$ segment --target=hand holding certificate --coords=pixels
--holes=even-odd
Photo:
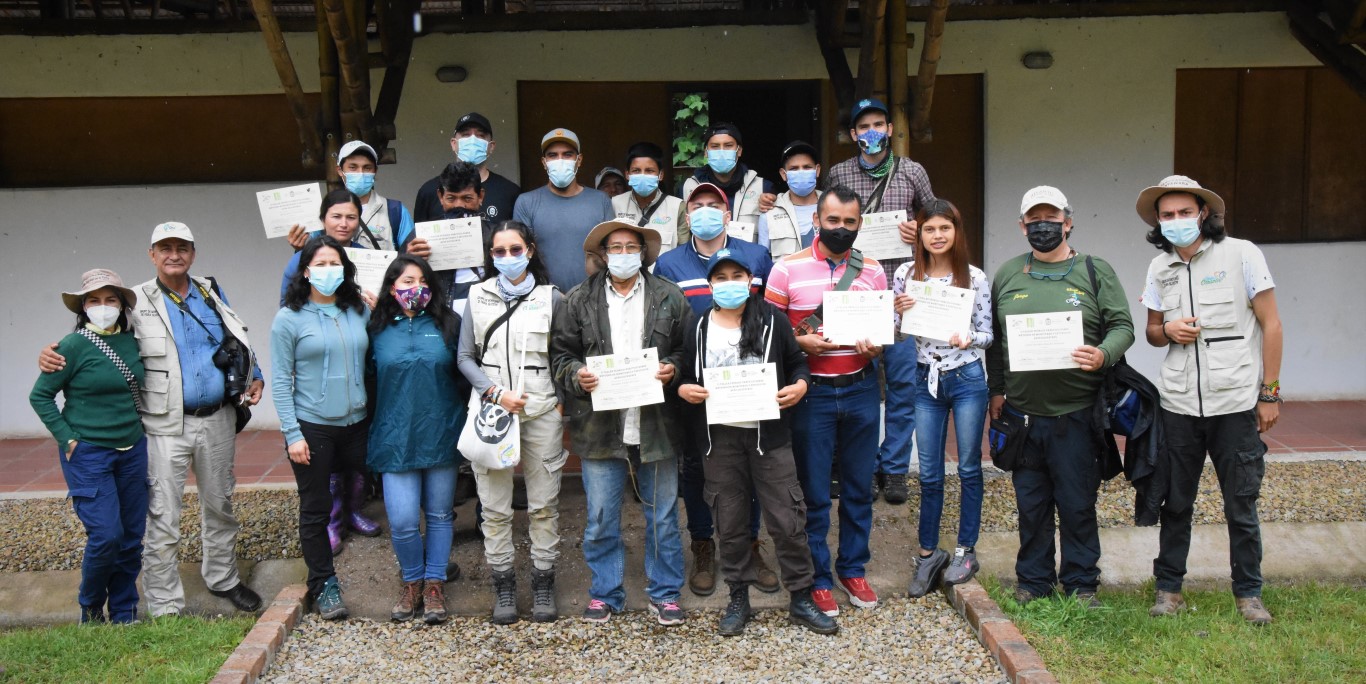
[[[293,225],[301,225],[308,231],[320,230],[322,226],[319,217],[322,195],[317,182],[256,193],[258,206],[267,238],[286,237]]]
[[[830,342],[841,345],[854,345],[866,339],[875,345],[893,344],[896,339],[893,321],[893,295],[889,290],[874,291],[828,291],[823,294],[823,334]]]
[[[902,241],[900,233],[900,223],[907,221],[907,213],[903,211],[892,211],[864,215],[854,245],[858,249],[866,256],[876,259],[915,258],[915,246]]]
[[[348,247],[344,249],[356,268],[355,282],[361,287],[362,291],[378,295],[382,286],[384,276],[389,264],[397,255],[397,251],[385,250],[376,250]]]
[[[776,365],[771,363],[703,369],[703,383],[708,393],[706,404],[708,424],[746,422],[779,419],[779,405],[777,400],[778,384]]]
[[[656,378],[659,368],[657,349],[652,347],[647,349],[600,356],[589,356],[585,360],[587,370],[597,377],[597,383],[591,394],[594,411],[616,410],[664,403],[663,384]]]
[[[908,334],[948,342],[955,333],[964,336],[971,330],[971,317],[974,304],[974,294],[973,290],[927,282],[907,282],[905,293],[915,299],[915,305],[901,315],[901,332]]]
[[[415,236],[426,240],[431,250],[428,262],[433,270],[439,271],[478,267],[484,264],[483,251],[482,222],[481,217],[475,216],[470,218],[444,220],[425,222],[415,224]]]
[[[1081,368],[1080,364],[1073,359],[1073,351],[1084,344],[1082,314],[1079,310],[1046,313],[1006,315],[1006,329],[1010,372]]]

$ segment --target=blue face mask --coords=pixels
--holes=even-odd
[[[564,189],[570,186],[576,177],[576,161],[571,159],[556,159],[547,162],[547,171],[550,182],[557,188]]]
[[[712,207],[700,207],[692,212],[689,216],[689,223],[692,234],[701,240],[705,241],[713,239],[720,235],[724,229],[724,213],[719,209]]]
[[[746,302],[750,294],[750,284],[746,281],[732,280],[711,284],[713,302],[721,308],[731,310],[739,308]]]
[[[652,196],[658,188],[660,180],[658,176],[650,174],[631,174],[628,179],[628,184],[637,195],[644,197]]]
[[[858,143],[863,152],[869,155],[874,155],[878,154],[882,151],[887,135],[885,131],[874,129],[870,129],[858,135]]]
[[[510,280],[517,278],[525,272],[529,263],[529,256],[527,252],[523,252],[521,255],[515,256],[495,257],[493,261],[495,267],[499,273]]]
[[[373,188],[375,180],[375,173],[344,173],[344,179],[346,188],[359,197],[363,197],[371,192]]]
[[[729,173],[735,169],[737,163],[738,155],[737,150],[733,149],[728,150],[722,149],[711,149],[707,151],[707,160],[708,166],[716,173],[723,174]]]
[[[325,296],[332,296],[343,282],[344,273],[343,266],[321,266],[308,268],[307,278],[314,289]]]
[[[817,180],[817,173],[815,169],[800,169],[787,172],[787,183],[791,192],[797,196],[804,197],[808,195],[815,189]]]
[[[635,254],[607,254],[608,269],[612,276],[622,280],[628,279],[636,275],[639,271],[642,265],[642,254],[639,253]]]
[[[464,138],[459,138],[457,142],[457,158],[461,161],[476,165],[482,165],[488,158],[488,142],[472,135]]]
[[[1179,248],[1187,247],[1197,241],[1201,234],[1198,217],[1189,218],[1180,218],[1169,221],[1160,221],[1160,228],[1162,235],[1173,245]]]

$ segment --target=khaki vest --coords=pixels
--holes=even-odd
[[[134,331],[145,370],[145,378],[141,387],[141,396],[143,407],[142,421],[147,434],[175,436],[182,435],[184,422],[183,414],[184,406],[181,369],[167,309],[166,298],[154,279],[144,283],[136,289],[138,296],[134,309]],[[192,277],[209,294],[226,330],[250,349],[246,324],[219,297],[208,278]],[[251,352],[255,366],[255,352]]]
[[[387,203],[387,199],[372,190],[370,202],[362,207],[361,217],[379,244],[371,248],[370,241],[363,230],[358,230],[356,236],[352,238],[364,247],[382,250],[393,251],[398,248],[393,244],[394,228],[390,223]]]
[[[659,191],[654,202],[650,206],[659,205],[650,220],[650,226],[660,233],[661,239],[661,254],[677,246],[679,242],[679,228],[685,212],[682,200]],[[611,198],[616,218],[638,225],[645,212],[638,204],[633,192],[629,191]]]
[[[786,255],[794,253],[803,249],[801,242],[801,229],[797,222],[798,216],[795,206],[791,200],[790,192],[783,192],[778,195],[773,209],[765,215],[768,231],[770,253],[775,261]],[[819,202],[819,191],[817,195]]]
[[[753,169],[748,169],[741,188],[736,194],[734,204],[731,208],[731,221],[743,222],[756,227],[760,213],[759,204],[760,197],[763,193],[763,181]],[[690,177],[684,183],[682,194],[685,198],[701,183],[694,177]]]
[[[553,410],[558,403],[551,374],[549,349],[553,304],[553,285],[537,285],[508,320],[488,336],[489,326],[506,312],[509,305],[500,295],[495,278],[483,281],[469,290],[468,301],[473,329],[476,355],[486,376],[495,384],[509,391],[514,390],[517,378],[516,369],[522,361],[521,334],[526,333],[525,377],[523,391],[529,396],[524,416],[535,417]],[[488,348],[482,348],[486,334],[489,338]]]

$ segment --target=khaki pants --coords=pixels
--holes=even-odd
[[[521,417],[521,464],[528,500],[529,532],[531,543],[530,555],[537,569],[551,570],[559,556],[558,505],[562,468],[567,458],[562,441],[563,430],[560,414],[553,410],[533,418]],[[489,470],[472,462],[483,517],[482,529],[485,539],[486,562],[497,572],[513,568],[514,548],[512,537],[514,469]]]
[[[208,417],[185,416],[183,434],[176,436],[148,435],[149,452],[148,467],[150,498],[144,549],[142,578],[150,615],[154,617],[181,612],[185,606],[184,591],[178,569],[182,498],[189,470],[193,468],[199,492],[202,552],[202,575],[208,589],[224,592],[240,583],[235,554],[235,543],[240,526],[233,512],[231,498],[235,485],[233,470],[235,451],[235,413],[226,407]]]

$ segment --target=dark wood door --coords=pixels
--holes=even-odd
[[[668,151],[670,146],[670,92],[667,84],[660,82],[562,82],[518,81],[518,93],[520,185],[525,191],[546,185],[547,178],[540,160],[540,142],[545,133],[557,127],[569,128],[579,137],[584,160],[578,178],[581,184],[590,187],[598,171],[607,166],[623,168],[625,152],[632,143],[651,140]]]

